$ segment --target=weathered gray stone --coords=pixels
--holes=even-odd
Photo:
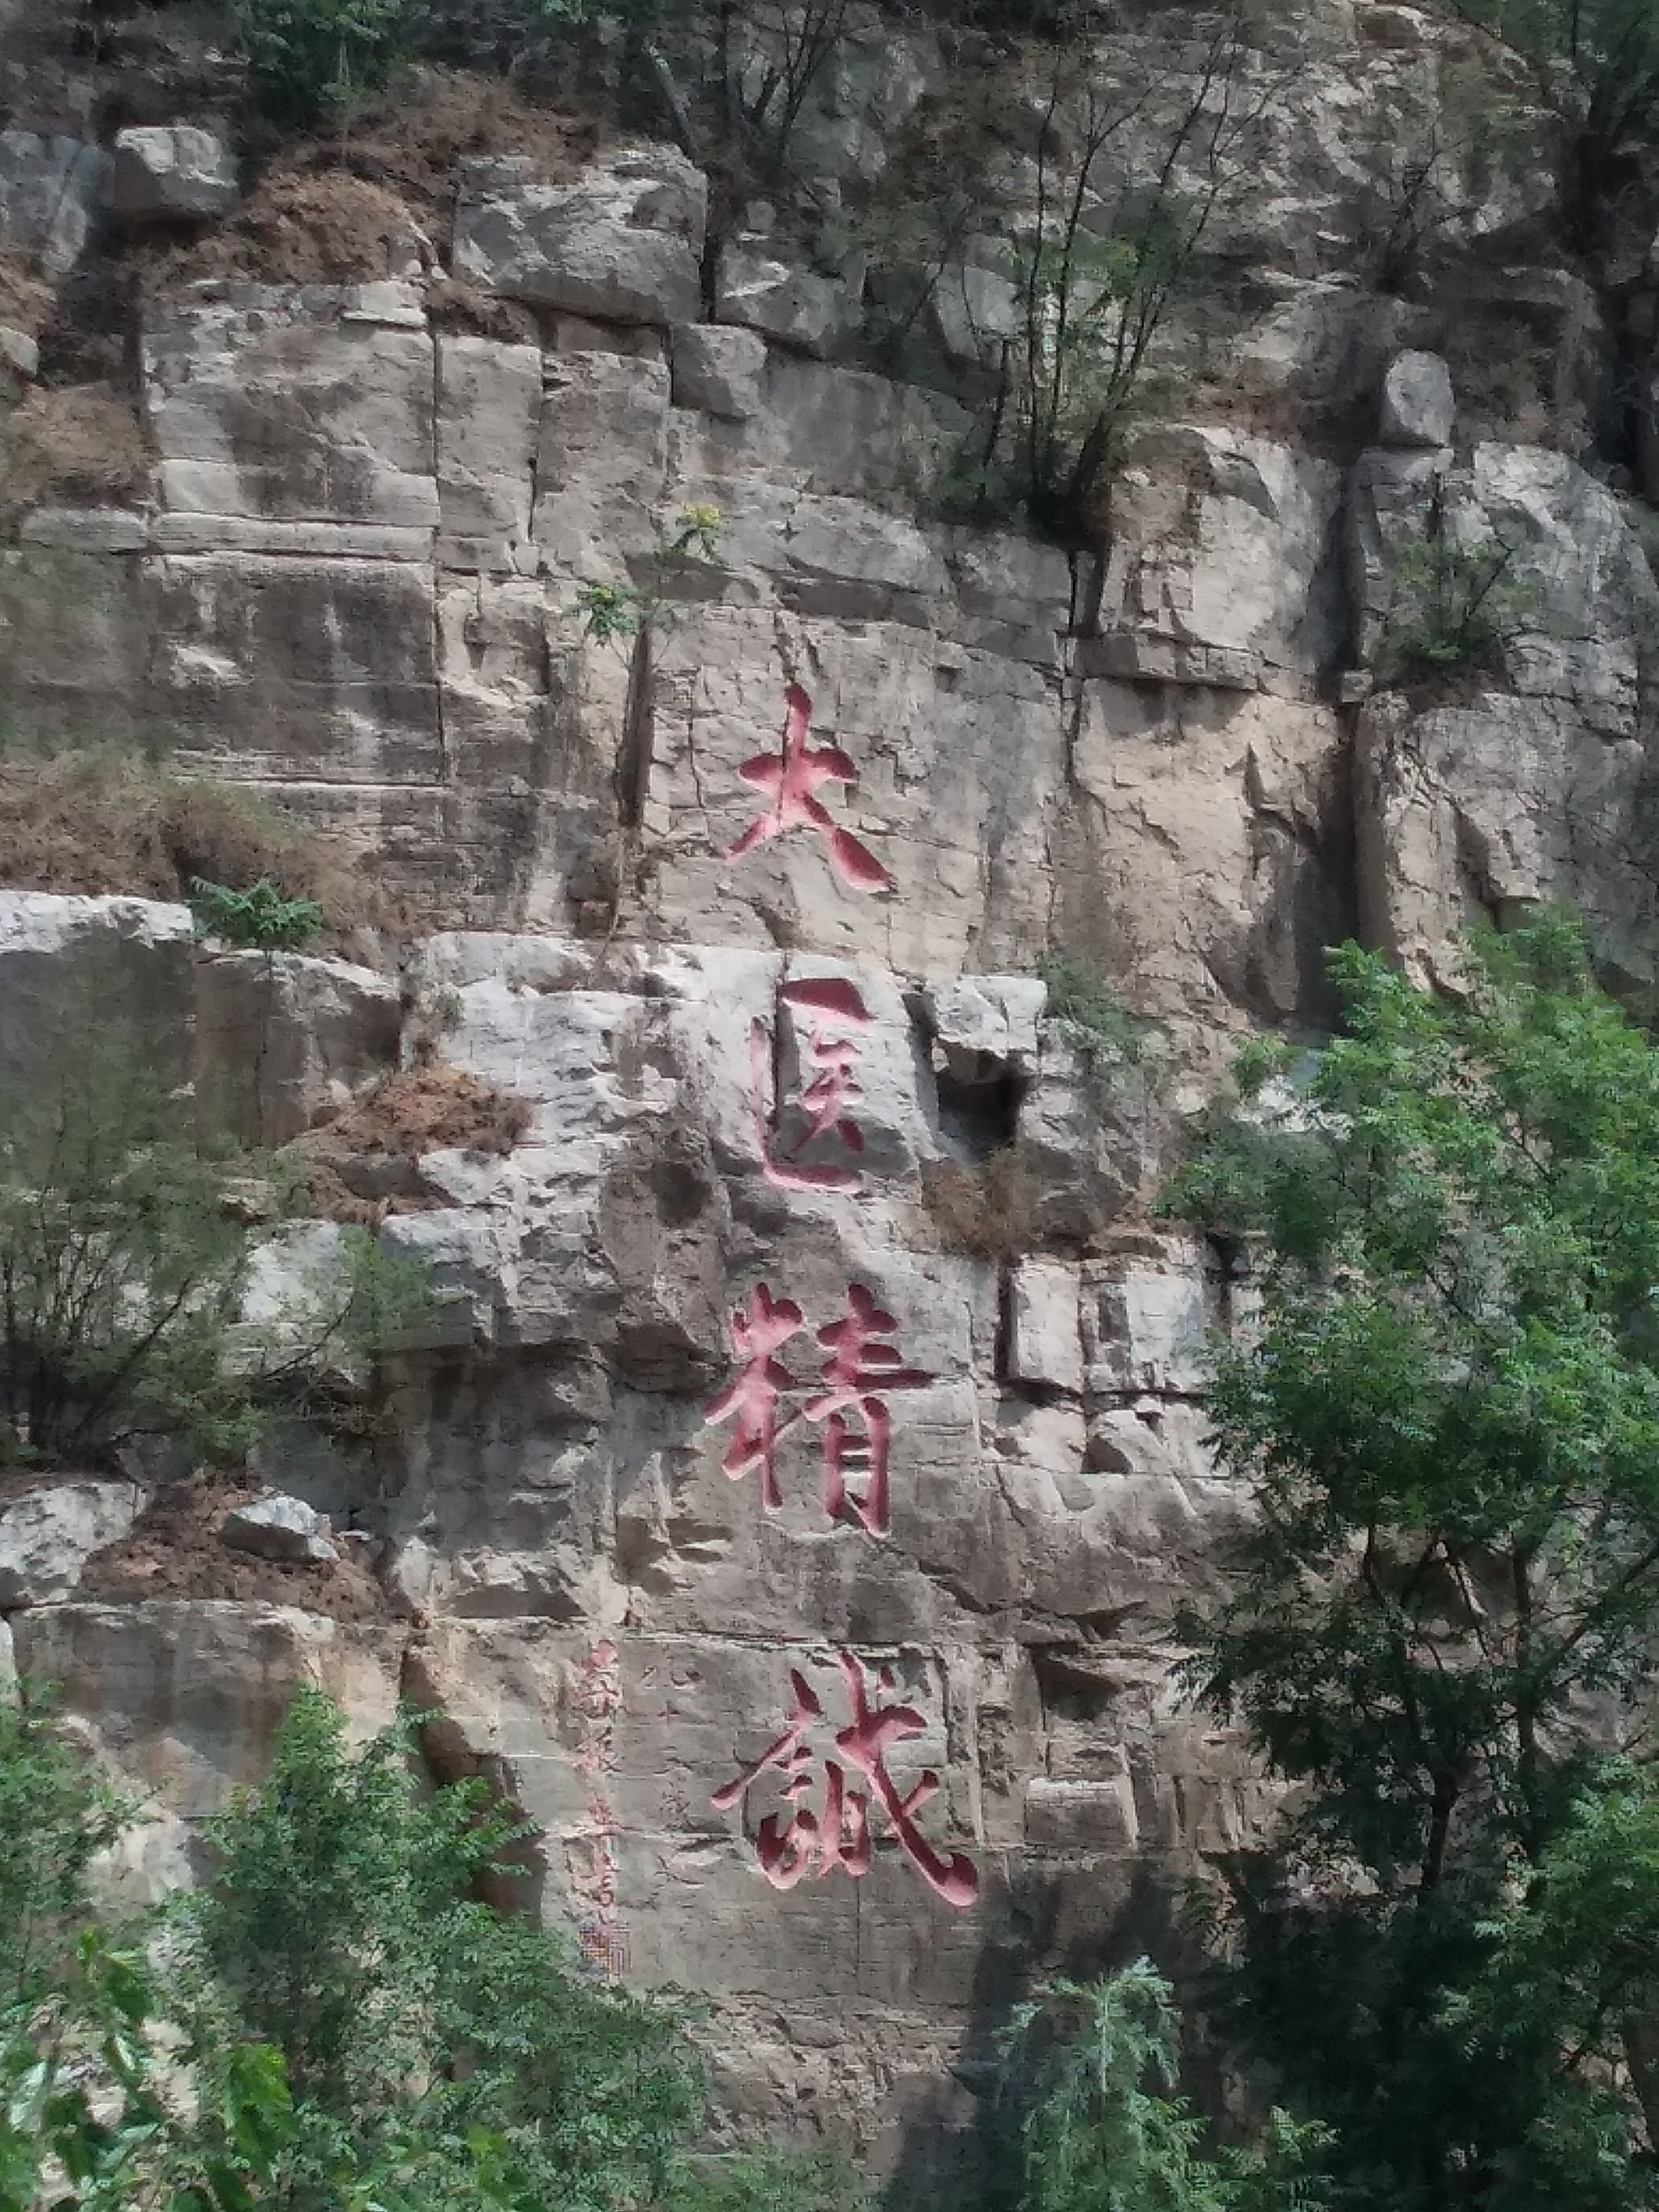
[[[241,190],[239,166],[231,149],[217,133],[195,126],[130,127],[117,133],[108,185],[109,206],[117,222],[129,227],[184,219],[209,219],[224,215],[237,204]]]
[[[550,362],[540,435],[533,532],[550,563],[579,574],[614,580],[617,561],[651,551],[658,537],[657,507],[665,490],[670,378],[666,367],[603,353],[590,353]]]
[[[198,1125],[204,1131],[263,1147],[284,1145],[397,1064],[402,1024],[399,989],[395,979],[345,962],[248,951],[220,952],[200,962],[196,971],[195,1096]]]
[[[701,307],[700,265],[707,215],[707,179],[688,161],[665,147],[619,149],[595,158],[573,185],[540,185],[508,163],[471,164],[465,174],[455,222],[455,266],[473,282],[511,298],[612,321],[666,325],[695,320]]]
[[[1079,1320],[1079,1277],[1076,1267],[1053,1261],[1025,1261],[1014,1270],[1011,1291],[1009,1380],[1079,1395],[1084,1387],[1085,1371]]]
[[[1388,368],[1382,386],[1377,441],[1384,447],[1413,449],[1438,449],[1451,444],[1455,419],[1455,404],[1449,368],[1440,355],[1420,351],[1407,351],[1398,355]]]
[[[59,1603],[73,1593],[90,1556],[126,1535],[146,1503],[143,1490],[128,1481],[69,1480],[45,1483],[0,1506],[0,1610]]]
[[[39,372],[40,350],[37,340],[27,333],[6,325],[0,325],[0,366],[22,381],[32,380]]]
[[[340,1554],[330,1539],[331,1528],[327,1517],[298,1498],[274,1492],[233,1507],[220,1523],[220,1540],[229,1547],[288,1564],[335,1564]]]
[[[291,288],[213,282],[149,311],[143,343],[147,416],[159,456],[161,501],[169,513],[270,521],[315,520],[430,529],[441,519],[434,465],[434,356],[416,294],[404,285]]]
[[[542,398],[542,357],[538,348],[444,333],[438,339],[439,392],[436,429],[441,525],[447,549],[466,538],[489,550],[491,567],[509,568],[531,535],[531,514]],[[448,565],[458,565],[447,550],[440,554]]]
[[[757,331],[780,343],[816,356],[826,356],[859,327],[862,317],[861,292],[841,278],[826,277],[791,265],[747,246],[728,246],[721,251],[717,274],[716,314],[719,321]]]
[[[35,259],[49,276],[65,276],[80,258],[93,232],[104,195],[110,157],[97,147],[68,137],[40,135],[21,129],[0,130],[0,236],[16,252]]]
[[[115,1054],[135,1055],[165,1084],[187,1082],[193,979],[194,928],[188,908],[137,900],[0,890],[0,1097],[7,1121],[60,1093],[65,1080],[82,1080],[94,1071],[96,1042]]]
[[[1298,696],[1337,659],[1347,636],[1341,572],[1333,556],[1333,529],[1342,504],[1342,476],[1332,465],[1274,441],[1205,427],[1150,432],[1140,442],[1115,494],[1113,550],[1102,595],[1101,638],[1084,657],[1081,672],[1243,690],[1261,687]]]
[[[928,307],[933,327],[945,356],[953,361],[975,364],[995,363],[1005,343],[1015,335],[1020,326],[1021,306],[1018,288],[1009,277],[997,270],[969,263],[951,264],[940,273],[930,291]]]
[[[701,409],[724,420],[747,421],[761,411],[761,380],[768,362],[764,337],[750,331],[698,324],[678,325],[672,334],[672,401],[677,407]]]

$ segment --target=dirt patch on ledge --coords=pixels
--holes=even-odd
[[[462,1148],[503,1157],[526,1135],[534,1115],[530,1101],[500,1090],[470,1072],[435,1062],[390,1074],[319,1127],[313,1141],[328,1153],[396,1154],[412,1158],[434,1150]]]
[[[538,105],[501,80],[428,67],[354,114],[348,131],[280,149],[238,210],[197,237],[139,253],[149,284],[166,290],[207,278],[244,277],[267,283],[356,283],[407,274],[413,259],[428,267],[449,259],[459,165],[468,155],[509,155],[526,159],[535,179],[556,182],[573,177],[601,141],[597,121]]]
[[[300,1140],[308,1156],[309,1212],[321,1218],[375,1227],[387,1215],[430,1211],[453,1202],[426,1182],[419,1170],[421,1155],[455,1148],[503,1157],[526,1134],[534,1116],[531,1102],[492,1085],[468,1072],[431,1060],[383,1078],[361,1097]]]
[[[131,397],[106,383],[89,382],[31,390],[0,427],[0,514],[11,522],[39,504],[127,505],[145,492],[151,474],[151,457],[136,404]]]
[[[313,897],[324,908],[325,927],[315,950],[338,951],[374,965],[383,946],[410,933],[420,925],[411,908],[365,875],[355,850],[302,823],[246,787],[182,776],[142,754],[112,746],[52,752],[0,751],[0,886],[14,890],[179,900],[197,877],[243,890],[265,878],[286,897]]]
[[[371,1621],[394,1617],[385,1592],[368,1568],[350,1555],[356,1547],[344,1547],[337,1565],[288,1565],[228,1548],[219,1537],[218,1527],[230,1508],[263,1493],[264,1486],[239,1477],[204,1474],[162,1486],[126,1538],[91,1557],[84,1571],[76,1595],[88,1601],[117,1603],[178,1598],[231,1600],[288,1605],[346,1621]]]
[[[238,210],[200,238],[169,249],[149,264],[149,282],[157,289],[169,289],[205,278],[242,277],[265,284],[352,283],[405,275],[412,260],[422,259],[420,228],[410,210],[393,191],[339,169],[314,173],[286,166],[269,171]]]

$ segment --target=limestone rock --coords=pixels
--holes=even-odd
[[[514,568],[531,535],[531,513],[542,401],[543,364],[539,348],[445,332],[438,337],[437,468],[443,560],[449,568]]]
[[[89,242],[104,197],[110,157],[98,147],[68,137],[40,135],[20,129],[0,130],[0,236],[16,252],[35,259],[49,276],[62,277],[74,267]]]
[[[1018,289],[1009,277],[995,270],[966,263],[950,265],[939,275],[929,295],[928,313],[943,351],[951,361],[977,365],[995,362],[1005,343],[1017,334],[1022,308]]]
[[[1008,1374],[1011,1380],[1079,1395],[1083,1389],[1085,1374],[1079,1316],[1079,1282],[1077,1269],[1057,1262],[1027,1260],[1016,1267],[1012,1277]]]
[[[404,283],[299,288],[210,281],[149,310],[142,337],[148,420],[159,456],[161,498],[169,515],[234,519],[242,525],[219,541],[235,549],[260,550],[262,527],[301,522],[430,532],[441,514],[434,466],[434,346],[417,293]],[[279,541],[276,550],[330,550],[324,538],[305,546]],[[430,550],[425,536],[410,547],[410,556]],[[368,544],[344,543],[340,551],[369,550]]]
[[[761,380],[767,362],[766,342],[758,333],[745,330],[697,324],[677,325],[672,335],[672,400],[676,407],[697,408],[726,420],[745,421],[760,413]]]
[[[1152,432],[1140,442],[1115,495],[1114,549],[1102,597],[1101,637],[1080,659],[1080,672],[1246,690],[1258,687],[1305,696],[1319,672],[1333,665],[1346,639],[1346,617],[1331,536],[1342,501],[1342,478],[1334,465],[1271,440],[1206,427]]]
[[[10,398],[20,397],[23,387],[39,374],[40,351],[36,339],[27,333],[6,325],[0,325],[0,375],[4,378]]]
[[[696,320],[701,308],[700,264],[707,216],[708,180],[690,163],[668,148],[623,148],[598,156],[571,185],[533,183],[522,165],[498,161],[468,164],[455,222],[455,262],[458,270],[484,288],[533,304],[617,322],[666,325]]]
[[[532,524],[534,537],[550,562],[585,575],[614,575],[617,562],[649,552],[658,539],[656,509],[665,488],[670,377],[665,365],[597,352],[561,357],[549,365],[548,387],[542,415],[537,473],[538,497]]]
[[[1439,449],[1451,445],[1455,419],[1455,402],[1449,370],[1442,356],[1420,350],[1399,353],[1389,365],[1383,381],[1377,440],[1383,447],[1412,449]]]
[[[136,1052],[164,1085],[186,1082],[193,981],[194,927],[187,907],[132,899],[0,890],[0,1111],[8,1121],[28,1103],[53,1096],[64,1082],[88,1073],[91,1041],[101,1035],[114,1052]]]
[[[717,275],[716,313],[719,321],[754,330],[780,343],[816,356],[825,356],[860,326],[862,313],[860,292],[845,282],[794,267],[750,247],[732,244],[721,251]]]
[[[298,1498],[274,1492],[232,1508],[221,1522],[220,1539],[228,1547],[288,1564],[335,1564],[340,1554],[330,1539],[329,1519]]]
[[[88,1559],[127,1534],[143,1508],[146,1495],[137,1485],[127,1481],[58,1480],[29,1490],[0,1508],[0,1610],[59,1603],[75,1591]]]
[[[240,197],[240,167],[230,148],[218,134],[193,125],[128,128],[117,133],[108,187],[110,210],[118,222],[129,227],[183,219],[209,219],[227,214]]]
[[[196,974],[195,1091],[198,1127],[260,1147],[285,1145],[397,1062],[403,1020],[398,988],[392,978],[343,961],[248,951],[219,952],[201,961]]]

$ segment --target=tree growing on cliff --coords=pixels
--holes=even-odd
[[[234,1459],[258,1436],[273,1408],[315,1413],[337,1402],[347,1371],[371,1374],[379,1355],[404,1339],[432,1303],[424,1266],[389,1257],[365,1230],[346,1229],[325,1272],[294,1276],[291,1297],[274,1297],[259,1324],[245,1320],[245,1293],[261,1234],[234,1200],[227,1167],[204,1156],[196,1141],[188,1097],[179,1095],[140,1041],[100,1015],[94,1043],[75,1070],[26,1090],[8,1086],[0,1114],[0,1467],[100,1468],[118,1464],[124,1449],[146,1439],[169,1439],[201,1460]]]
[[[520,1831],[478,1783],[424,1787],[411,1719],[352,1749],[341,1712],[318,1692],[302,1692],[280,1730],[265,1780],[237,1798],[210,1832],[216,1860],[207,1886],[125,1926],[99,1922],[88,1888],[88,1869],[131,1817],[32,1697],[0,1716],[0,2212],[753,2212],[783,2203],[795,2212],[854,2212],[860,2194],[835,2161],[757,2147],[713,2158],[698,2152],[708,2113],[701,2062],[674,2002],[619,1991],[590,1978],[558,1936],[477,1899],[475,1881]]]
[[[1352,945],[1332,955],[1344,1026],[1297,1096],[1266,1080],[1285,1071],[1271,1048],[1253,1050],[1240,1071],[1248,1109],[1214,1127],[1171,1195],[1178,1212],[1260,1255],[1261,1328],[1219,1360],[1208,1404],[1222,1457],[1250,1486],[1257,1513],[1220,1607],[1184,1622],[1189,1687],[1211,1711],[1242,1721],[1256,1751],[1302,1791],[1285,1848],[1269,1865],[1237,1867],[1228,1931],[1239,1945],[1248,2008],[1299,2097],[1340,2128],[1358,2201],[1395,2209],[1622,2206],[1649,2202],[1654,2145],[1632,2084],[1649,2064],[1644,2008],[1609,2005],[1587,2034],[1578,1985],[1534,1975],[1524,2033],[1508,2032],[1492,1954],[1537,1956],[1577,1837],[1604,1835],[1627,1784],[1608,1755],[1650,1756],[1659,1601],[1659,1050],[1595,985],[1577,925],[1547,917],[1468,946],[1459,989],[1437,998]],[[1595,1988],[1609,1980],[1618,1917],[1585,1913],[1573,1925],[1581,1974]],[[1659,1925],[1647,1863],[1632,1868],[1647,1925]]]

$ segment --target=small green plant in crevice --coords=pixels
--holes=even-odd
[[[1535,611],[1536,592],[1514,572],[1521,549],[1516,542],[1489,531],[1468,538],[1455,538],[1443,532],[1398,546],[1388,562],[1386,607],[1376,659],[1377,674],[1386,681],[1421,681],[1463,671],[1499,672],[1503,645],[1526,625]]]
[[[1039,957],[1036,972],[1048,993],[1047,1012],[1065,1040],[1097,1073],[1105,1065],[1114,1061],[1144,1066],[1157,1059],[1161,1039],[1154,1026],[1129,1013],[1098,972],[1085,958],[1055,950]]]
[[[714,561],[718,557],[722,529],[720,509],[711,503],[694,502],[679,506],[672,521],[662,529],[652,562],[653,577],[648,587],[604,580],[579,586],[576,594],[576,610],[585,636],[599,644],[620,643],[642,632],[665,629],[673,617],[660,586],[665,574],[695,560]]]
[[[266,878],[241,891],[198,878],[191,880],[188,898],[200,936],[213,936],[234,946],[270,952],[297,950],[313,939],[323,927],[324,910],[319,902],[307,896],[287,897]]]
[[[599,582],[579,586],[576,597],[578,611],[586,636],[597,643],[607,644],[635,635],[643,620],[644,595],[634,586]]]

